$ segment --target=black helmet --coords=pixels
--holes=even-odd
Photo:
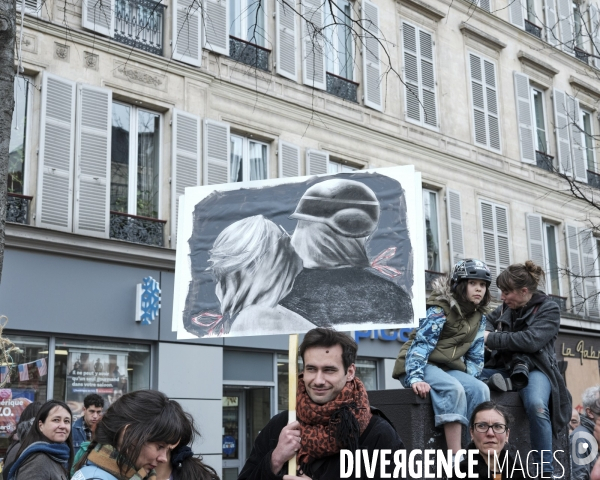
[[[335,178],[318,183],[310,187],[304,194],[300,200],[295,211],[290,218],[326,224],[336,232],[343,236],[353,238],[361,238],[370,235],[377,227],[380,211],[380,205],[374,192],[367,186],[360,182],[352,180]]]
[[[471,279],[477,279],[485,281],[488,287],[491,285],[491,272],[485,263],[476,259],[465,259],[456,263],[452,270],[451,283],[453,289],[460,280]]]

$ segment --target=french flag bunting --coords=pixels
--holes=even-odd
[[[0,367],[0,383],[4,384],[5,382],[5,380],[7,384],[10,380],[9,374],[9,370],[8,366],[4,366]]]
[[[40,359],[35,362],[38,370],[39,374],[40,377],[45,376],[47,373],[47,363],[45,358],[41,358],[43,359]]]
[[[19,377],[20,381],[28,381],[29,379],[28,365],[26,364],[20,364],[22,365],[18,365]]]

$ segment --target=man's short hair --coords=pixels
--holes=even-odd
[[[87,395],[84,399],[84,408],[86,409],[90,407],[90,406],[94,406],[97,408],[104,408],[104,398],[97,394],[89,394],[91,395]]]
[[[349,367],[355,363],[358,346],[354,339],[344,333],[332,329],[319,327],[307,332],[300,346],[299,352],[304,362],[304,354],[307,349],[315,347],[332,347],[336,345],[340,345],[342,349],[342,359],[345,372],[347,372]]]
[[[600,414],[600,386],[594,386],[586,389],[582,395],[582,404],[585,414],[585,409],[590,408],[594,414]]]

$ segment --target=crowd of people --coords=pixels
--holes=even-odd
[[[569,426],[579,456],[598,455],[589,439],[593,437],[600,442],[600,386],[589,388],[582,397],[583,411],[573,411],[571,398],[557,364],[554,349],[560,323],[559,307],[539,288],[545,277],[542,269],[531,261],[509,266],[496,278],[503,304],[489,313],[491,274],[485,263],[476,259],[457,262],[450,276],[437,281],[427,302],[427,313],[401,349],[392,375],[422,398],[431,397],[436,427],[442,428],[455,467],[466,472],[472,459],[455,456],[465,447],[476,451],[478,478],[501,480],[512,478],[566,478],[554,472],[553,440]],[[218,479],[218,474],[190,449],[198,433],[191,416],[179,404],[158,391],[142,390],[123,395],[103,413],[104,403],[99,395],[86,396],[82,417],[73,423],[69,406],[57,400],[31,403],[23,412],[4,461],[3,480],[203,480]],[[405,449],[400,434],[403,425],[393,426],[382,412],[370,405],[364,385],[356,375],[357,344],[347,335],[321,326],[307,332],[299,350],[305,368],[298,377],[297,420],[288,424],[288,411],[275,415],[259,433],[237,480],[300,479],[334,479],[340,476],[340,450],[375,452],[385,448],[394,451]],[[519,392],[528,419],[535,476],[527,470],[508,471],[515,464],[507,449],[512,419],[504,406],[490,401],[490,390]],[[573,458],[571,480],[595,480],[600,478],[600,462],[578,462]],[[298,466],[295,475],[287,474],[288,462],[295,457]],[[467,430],[471,442],[464,446],[463,427]]]

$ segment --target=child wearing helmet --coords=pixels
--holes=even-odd
[[[468,426],[472,412],[477,405],[490,399],[489,387],[478,379],[484,365],[484,334],[486,323],[485,312],[490,299],[489,287],[492,275],[484,262],[474,259],[460,260],[454,267],[450,277],[442,277],[433,282],[433,291],[427,301],[427,316],[421,320],[418,328],[414,329],[400,351],[391,376],[400,380],[406,388],[410,388],[423,399],[430,393],[434,411],[436,427],[443,426],[447,445],[455,455],[461,448],[462,425]]]

